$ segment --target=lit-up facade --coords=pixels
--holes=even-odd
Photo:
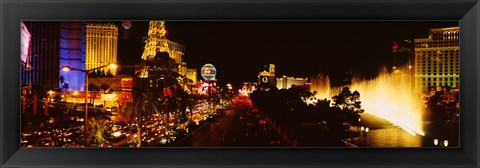
[[[30,60],[30,53],[31,39],[31,35],[26,26],[22,21],[21,26],[21,33],[20,31],[21,39],[21,48],[20,52],[21,56],[21,63],[24,68],[29,68]]]
[[[64,66],[68,66],[81,69],[85,69],[85,24],[82,22],[62,22],[60,31],[61,35],[60,42],[60,68]],[[80,71],[68,71],[68,72],[60,70],[60,76],[64,78],[64,82],[62,83],[60,82],[64,91],[83,91],[85,86],[85,73]]]
[[[239,89],[239,93],[244,96],[248,96],[254,91],[257,89],[257,83],[245,82],[244,82],[242,87],[243,88]]]
[[[460,62],[459,37],[459,27],[450,27],[448,28],[441,28],[431,29],[429,38],[415,39],[415,84],[417,88],[422,88],[422,90],[427,90],[432,87],[444,87],[448,86],[454,88],[459,87],[459,66]]]
[[[144,51],[141,58],[146,61],[152,61],[155,57],[158,52],[165,52],[169,54],[170,58],[172,58],[176,64],[176,68],[179,74],[188,78],[196,82],[196,71],[194,76],[192,73],[193,70],[188,70],[187,63],[183,61],[183,57],[185,49],[185,46],[167,39],[168,31],[165,26],[165,21],[150,21],[149,24],[148,37],[145,42]]]
[[[189,78],[192,82],[188,84],[195,85],[197,82],[197,69],[186,69],[186,75],[185,75],[188,80]]]
[[[86,70],[91,69],[109,64],[110,63],[117,63],[117,58],[118,28],[113,24],[108,24],[90,23],[86,25]],[[116,75],[117,73],[115,69],[111,69],[107,67],[102,70],[106,73],[110,71],[111,75]]]
[[[260,72],[258,76],[258,83],[269,83],[273,86],[276,86],[275,73],[275,64],[270,64],[268,68],[268,72],[266,68],[265,70]]]
[[[155,56],[157,52],[168,52],[171,58],[175,60],[175,62],[178,66],[182,66],[182,58],[184,54],[185,47],[182,45],[172,41],[168,40],[167,37],[168,31],[165,26],[165,21],[150,21],[149,26],[148,37],[145,43],[145,47],[144,52],[142,55],[142,60],[152,60]],[[185,65],[186,67],[186,62]]]
[[[22,85],[40,86],[46,89],[54,89],[58,88],[64,91],[77,90],[84,90],[84,73],[77,71],[64,72],[60,70],[62,66],[67,66],[84,69],[85,65],[85,26],[83,22],[33,22],[23,22],[31,35],[30,49],[29,50],[31,56],[27,58],[30,63],[28,68],[22,68],[21,81],[22,79]]]
[[[306,83],[308,83],[308,79],[306,78],[302,78],[288,77],[284,75],[282,78],[276,78],[276,87],[279,89],[288,89],[294,86],[305,86]]]
[[[31,47],[30,49],[31,43],[31,35],[28,29],[24,23],[22,21],[21,26],[21,77],[21,84],[22,86],[25,85],[29,83],[30,82],[25,79],[29,79],[30,71],[31,66],[30,63],[31,58],[30,60],[31,55],[30,53]]]

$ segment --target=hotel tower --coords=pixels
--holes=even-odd
[[[415,84],[417,88],[421,88],[425,91],[433,87],[444,87],[448,86],[454,88],[459,87],[459,65],[460,61],[459,40],[459,27],[450,27],[448,28],[436,28],[430,30],[430,34],[428,38],[415,39],[415,72],[416,82]]]
[[[88,23],[86,26],[86,68],[87,70],[91,69],[112,63],[117,63],[117,52],[118,32],[118,28],[113,24]],[[109,70],[112,75],[116,75],[116,70],[112,70],[107,67],[103,69],[106,74]]]

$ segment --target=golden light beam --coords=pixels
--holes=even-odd
[[[414,77],[411,68],[405,67],[396,67],[392,73],[387,72],[387,70],[383,70],[376,78],[368,80],[357,78],[353,78],[350,88],[352,91],[356,90],[360,92],[361,98],[361,105],[365,112],[376,116],[386,120],[395,125],[401,128],[408,133],[412,135],[426,135],[423,131],[423,117],[424,111],[422,107],[421,95],[421,91],[415,89],[414,84]],[[312,91],[317,91],[316,97],[320,99],[331,99],[331,97],[339,93],[341,88],[331,88],[328,76],[319,76],[312,80]]]

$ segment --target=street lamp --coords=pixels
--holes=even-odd
[[[119,66],[117,64],[113,63],[112,63],[108,65],[110,69],[115,69]]]
[[[361,135],[363,138],[363,146],[366,146],[366,138],[369,131],[369,127],[367,127],[361,126]]]
[[[358,123],[356,125],[356,132],[358,133],[359,132],[359,128],[361,124],[361,118],[358,118]]]
[[[443,140],[443,143],[441,143],[440,144],[439,139],[434,139],[434,145],[437,146],[444,147],[448,147],[449,143],[448,140]]]
[[[48,98],[48,102],[52,101],[51,100],[52,95],[55,93],[54,91],[50,90],[49,92],[48,90],[49,97]]]
[[[77,68],[73,68],[69,66],[63,66],[62,69],[63,71],[67,72],[71,70],[75,70],[83,72],[85,72],[85,106],[84,131],[84,135],[85,145],[89,144],[88,143],[87,133],[88,131],[88,91],[88,74],[92,71],[107,67],[107,66],[110,68],[115,68],[118,66],[114,63],[110,63],[110,64],[105,65],[91,69],[86,70]]]

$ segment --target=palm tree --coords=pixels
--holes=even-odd
[[[161,110],[161,103],[159,98],[158,92],[154,92],[154,90],[147,85],[146,79],[138,78],[134,78],[134,87],[132,91],[133,101],[125,104],[120,107],[120,113],[127,116],[132,116],[136,117],[137,121],[137,147],[141,147],[141,136],[142,120],[143,116],[150,115],[154,113],[161,113],[160,108]]]
[[[91,117],[88,121],[89,130],[91,131],[90,135],[93,135],[92,140],[93,140],[93,144],[98,144],[96,145],[100,146],[103,144],[108,144],[109,142],[104,138],[105,132],[106,134],[109,128],[107,127],[108,120],[104,118],[99,118]]]

